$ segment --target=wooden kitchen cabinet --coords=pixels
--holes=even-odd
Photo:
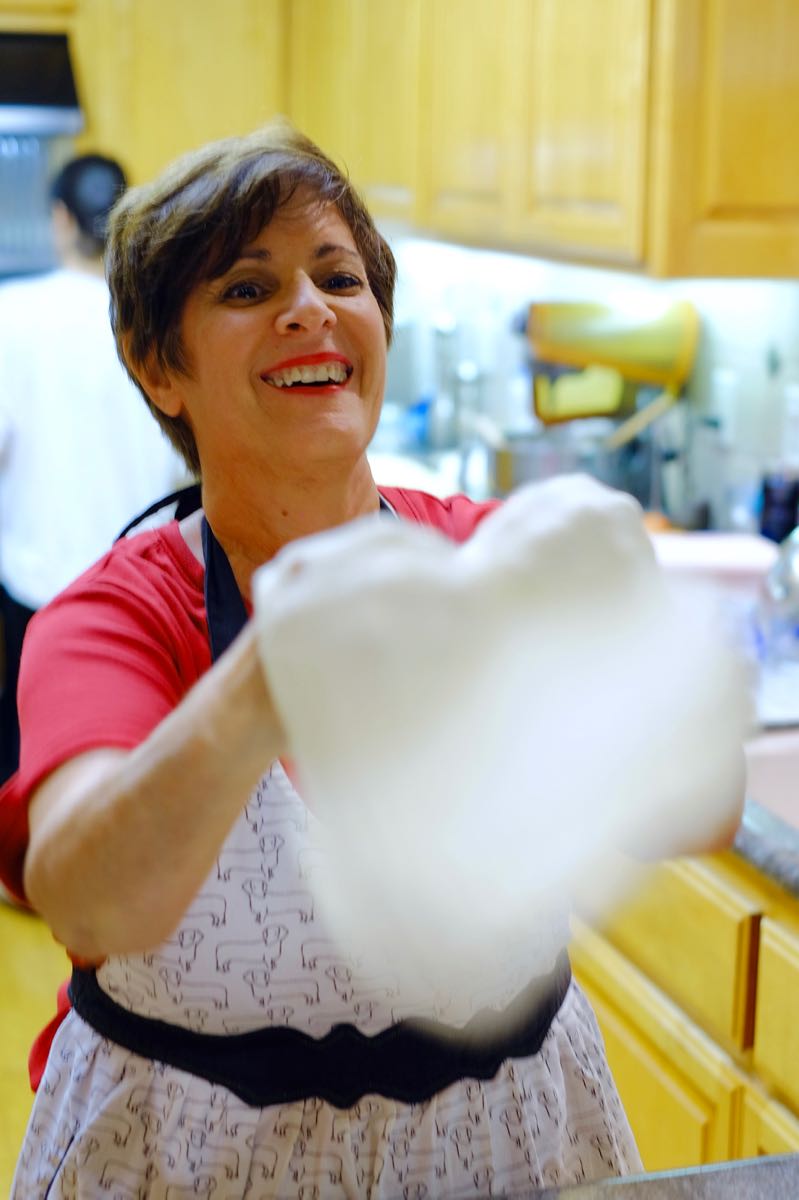
[[[799,1024],[796,1017],[799,1012],[799,928],[790,926],[783,920],[767,917],[762,921],[758,973],[758,1000],[753,1059],[756,1069],[793,1108],[799,1109]]]
[[[678,1168],[725,1157],[730,1159],[799,1152],[799,1037],[795,1019],[799,1006],[799,900],[736,853],[729,851],[712,856],[668,862],[647,872],[643,886],[599,930],[576,921],[572,957],[575,973],[593,1002],[607,1046],[609,1060],[648,1169]]]
[[[87,122],[81,145],[100,149],[121,158],[134,183],[151,177],[178,154],[209,140],[250,130],[285,109],[286,26],[284,0],[226,0],[224,6],[210,0],[100,0],[77,0],[73,46],[76,71]]]
[[[410,217],[421,229],[453,239],[643,269],[659,275],[739,275],[795,277],[799,271],[799,158],[792,151],[793,131],[799,124],[799,82],[791,50],[799,43],[799,6],[792,0],[541,0],[408,0],[369,5],[367,0],[293,0],[291,8],[291,116],[346,162],[380,214]]]
[[[68,29],[87,124],[80,144],[119,155],[135,181],[149,177],[177,153],[211,138],[248,130],[279,111],[287,114],[348,169],[377,216],[401,218],[426,232],[465,242],[638,269],[665,276],[742,276],[795,278],[799,273],[799,156],[793,153],[793,130],[799,126],[799,78],[792,59],[799,40],[799,5],[793,0],[493,0],[227,0],[0,0],[2,28]]]
[[[799,4],[786,0],[657,0],[653,58],[647,263],[655,273],[665,275],[723,275],[794,277],[799,273],[799,158],[794,151],[795,131],[799,124],[799,81],[794,53],[799,41]]]
[[[753,1044],[755,985],[761,904],[738,883],[725,877],[720,866],[709,859],[681,859],[658,866],[631,900],[612,916],[603,930],[608,939],[654,982],[723,1045],[743,1052]]]
[[[8,32],[57,33],[69,32],[70,20],[74,13],[78,0],[0,0],[0,31]]]
[[[744,1092],[741,1125],[740,1158],[752,1158],[769,1155],[780,1155],[799,1152],[799,1121],[787,1108],[770,1098],[761,1090],[749,1085]]]
[[[366,0],[293,0],[290,12],[289,113],[293,121],[347,168],[376,215],[404,219],[434,233],[496,243],[508,226],[509,176],[509,82],[507,63],[515,43],[515,5],[509,0],[497,0],[489,6],[482,0],[385,0],[379,5]]]
[[[657,275],[759,276],[794,277],[799,273],[799,158],[793,151],[794,131],[799,125],[799,76],[795,70],[794,49],[799,43],[799,6],[792,0],[510,0],[491,9],[491,29],[457,0],[432,0],[427,8],[429,117],[420,137],[428,140],[422,216],[426,225],[449,236],[506,244],[534,252],[641,267]],[[446,36],[436,34],[448,17]]]
[[[420,104],[421,35],[420,24],[422,0],[334,0],[291,0],[288,22],[288,112],[293,121],[351,174],[375,216],[410,220],[416,216],[418,201],[420,126],[423,116]]]
[[[421,85],[423,122],[420,131],[421,169],[419,217],[426,228],[452,237],[493,241],[509,229],[511,189],[510,164],[511,76],[508,63],[519,53],[516,5],[510,0],[495,0],[490,6],[479,0],[427,0],[423,8]]]
[[[544,250],[608,258],[630,264],[640,263],[644,257],[647,166],[647,131],[652,4],[645,0],[539,0],[517,0],[513,6],[514,52],[509,58],[510,136],[510,195],[509,230],[512,240]]]
[[[599,22],[595,0],[498,0],[489,7],[479,0],[429,0],[423,9],[421,163],[419,218],[425,228],[448,237],[507,244],[534,250],[637,263],[642,260],[644,235],[646,100],[651,8],[649,0],[603,0]]]
[[[644,975],[604,938],[577,923],[571,953],[574,974],[590,998],[605,1040],[608,1058],[647,1171],[725,1161],[735,1157],[737,1122],[744,1080],[730,1057],[718,1046]]]

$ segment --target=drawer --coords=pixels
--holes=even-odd
[[[732,1050],[746,1050],[753,1044],[758,937],[762,908],[757,899],[714,867],[712,860],[683,859],[666,863],[653,870],[639,891],[604,925],[603,934],[710,1034]]]
[[[755,1029],[753,1060],[757,1072],[788,1100],[793,1107],[799,1108],[799,966],[799,933],[777,920],[766,918],[762,920],[758,974],[758,996]]]

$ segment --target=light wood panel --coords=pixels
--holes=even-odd
[[[799,6],[792,0],[658,0],[652,120],[649,264],[658,274],[797,276],[799,272],[799,159],[793,151],[794,132],[799,124],[799,78],[795,69],[795,49],[799,42]]]
[[[153,176],[180,153],[216,138],[244,133],[286,109],[285,0],[226,0],[225,5],[209,0],[84,0],[80,0],[74,39],[87,121],[83,144],[97,144],[126,163],[134,183]]]
[[[639,893],[613,916],[604,929],[606,936],[666,992],[696,1018],[713,1035],[732,1048],[742,1050],[751,1045],[753,1035],[757,937],[761,906],[745,887],[730,884],[710,862],[696,860],[679,860],[657,867]]]
[[[799,1152],[799,1120],[788,1110],[754,1087],[748,1087],[744,1093],[740,1143],[737,1155],[742,1158],[752,1158],[769,1155],[779,1155]]]
[[[289,66],[288,111],[295,124],[341,165],[350,169],[358,151],[358,117],[365,100],[357,92],[356,48],[360,47],[361,32],[358,22],[358,7],[354,0],[336,0],[335,4],[322,0],[292,0],[289,17]]]
[[[78,0],[0,0],[0,16],[4,17],[9,13],[15,16],[28,17],[37,17],[41,15],[71,13],[75,10]]]
[[[406,219],[415,214],[417,199],[419,133],[420,0],[336,0],[292,0],[289,21],[289,112],[294,122],[349,172],[375,214]]]
[[[69,32],[77,0],[0,0],[0,30],[7,32],[59,33]]]
[[[514,21],[522,51],[513,58],[513,198],[512,231],[519,241],[572,251],[581,247],[586,254],[635,264],[643,261],[651,8],[650,0],[604,0],[599,8],[593,0],[517,0]]]
[[[792,1106],[799,1107],[799,994],[799,933],[776,920],[766,918],[762,921],[758,975],[758,996],[753,1059],[756,1070],[766,1078]]]
[[[724,1161],[733,1158],[744,1080],[731,1059],[671,1001],[604,939],[575,921],[575,939],[570,949],[575,974],[594,1006],[606,1045],[608,1058],[647,1170],[661,1170]]]
[[[57,987],[69,976],[69,963],[63,949],[56,944],[46,926],[36,917],[16,909],[0,900],[0,959],[3,965],[0,977],[0,1110],[0,1196],[10,1196],[12,1175],[25,1130],[33,1098],[27,1074],[27,1057],[34,1038],[55,1015]]]
[[[510,129],[510,80],[508,63],[519,51],[519,31],[514,27],[515,7],[511,0],[496,0],[489,6],[481,0],[426,0],[423,6],[421,64],[423,129],[421,214],[424,225],[448,235],[494,242],[508,229]]]
[[[360,61],[360,104],[355,104],[360,120],[357,154],[353,164],[353,175],[375,215],[406,219],[413,218],[417,211],[419,179],[419,123],[425,119],[420,107],[420,40],[421,0],[358,0],[358,25],[364,38]]]
[[[75,20],[71,45],[73,66],[79,97],[85,120],[85,127],[78,144],[79,151],[106,153],[117,159],[135,183],[143,178],[137,158],[140,137],[133,118],[134,62],[136,50],[133,26],[134,0],[79,0],[80,7]]]

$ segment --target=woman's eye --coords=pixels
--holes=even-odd
[[[355,290],[363,287],[361,279],[351,274],[343,272],[338,272],[327,278],[324,285],[326,290],[335,291]]]
[[[258,299],[262,294],[262,288],[257,284],[247,281],[242,281],[231,284],[224,290],[224,299],[229,300],[240,300],[245,301]]]

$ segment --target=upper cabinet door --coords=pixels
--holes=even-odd
[[[69,28],[65,20],[73,14],[78,0],[0,0],[0,32],[64,32]]]
[[[521,244],[633,264],[643,261],[651,7],[649,0],[516,0],[513,11],[517,50],[512,59],[512,232]]]
[[[414,216],[417,202],[419,99],[419,36],[420,0],[292,0],[289,13],[289,114],[296,125],[347,170],[375,215],[408,219]]]
[[[656,273],[796,277],[799,272],[799,157],[795,149],[799,115],[799,73],[795,59],[799,42],[799,3],[788,0],[659,0],[657,30],[658,59],[651,121],[653,184],[651,192],[649,264]]]
[[[513,25],[515,5],[509,0],[425,0],[422,11],[422,116],[419,135],[422,158],[421,218],[426,226],[449,236],[496,241],[506,235],[509,191],[510,107],[510,63],[518,34]]]
[[[85,140],[119,156],[128,167],[134,181],[150,178],[180,153],[213,139],[247,132],[285,109],[285,40],[283,0],[190,0],[79,0],[75,45],[80,59],[80,75],[85,81],[87,125]]]
[[[288,106],[289,116],[299,129],[313,140],[338,163],[351,172],[353,156],[357,156],[359,110],[365,103],[365,98],[359,95],[357,78],[358,62],[354,42],[360,39],[357,17],[357,0],[291,0],[289,11]]]
[[[425,116],[420,110],[420,25],[422,0],[358,0],[359,26],[362,32],[360,86],[357,92],[350,89],[350,102],[357,109],[360,119],[360,135],[353,170],[371,210],[378,215],[406,219],[416,216],[419,190],[419,127]]]

